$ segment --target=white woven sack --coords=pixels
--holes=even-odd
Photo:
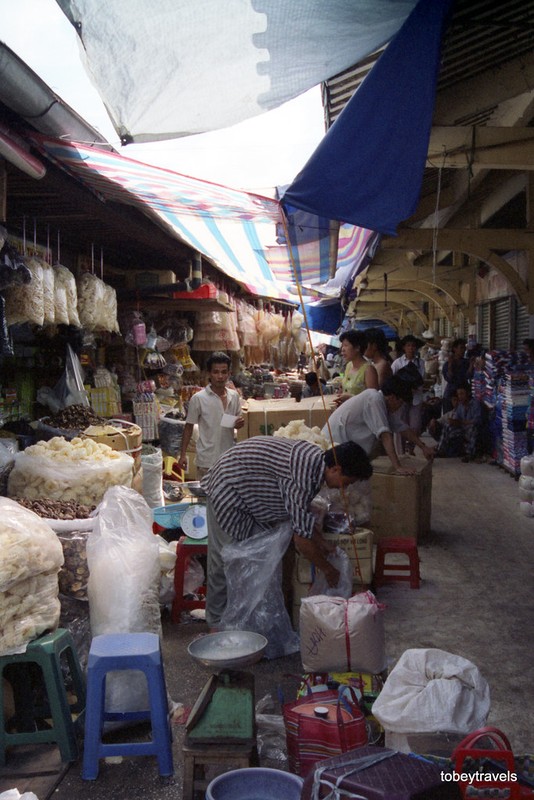
[[[467,733],[485,725],[490,706],[490,694],[487,682],[473,663],[464,658],[439,649],[412,648],[404,652],[388,677],[381,693],[373,705],[373,714],[385,729],[397,733],[430,733],[434,732]]]
[[[386,668],[385,641],[383,614],[385,607],[379,603],[371,592],[366,592],[355,595],[348,599],[318,595],[302,599],[300,611],[300,642],[302,663],[305,672],[341,672],[360,671],[377,674]]]

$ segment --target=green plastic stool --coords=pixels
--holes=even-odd
[[[7,672],[13,684],[18,732],[10,733],[6,731],[6,721],[4,717],[4,695],[3,680],[0,680],[0,766],[5,765],[6,751],[9,746],[37,743],[57,743],[63,761],[75,761],[78,757],[78,748],[76,736],[76,726],[81,723],[85,705],[85,685],[78,658],[71,635],[67,630],[61,629],[45,634],[29,643],[25,653],[0,656],[0,678]],[[43,708],[38,707],[33,697],[32,676],[36,671],[34,664],[41,669],[46,701]],[[75,704],[69,704],[61,666],[61,656],[66,658],[76,698]],[[40,718],[52,718],[52,727],[38,731],[36,721]],[[77,720],[73,719],[73,714],[79,714]]]

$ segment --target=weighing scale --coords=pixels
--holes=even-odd
[[[199,743],[254,744],[256,734],[254,708],[254,677],[252,673],[237,670],[233,667],[247,666],[257,662],[262,656],[268,643],[266,638],[253,632],[241,631],[224,631],[200,637],[189,644],[188,652],[196,661],[206,667],[217,670],[217,674],[212,674],[203,688],[192,709],[186,723],[188,739],[191,743]]]
[[[154,521],[160,526],[168,530],[180,529],[188,538],[196,540],[205,539],[208,534],[206,512],[205,495],[201,492],[196,484],[189,485],[184,483],[182,488],[191,493],[177,503],[169,504],[153,510]]]

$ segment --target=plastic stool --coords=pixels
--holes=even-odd
[[[192,743],[187,736],[183,747],[184,765],[183,792],[182,796],[183,800],[193,800],[197,791],[204,793],[210,781],[206,777],[206,768],[211,767],[219,773],[233,769],[246,768],[259,765],[256,746],[252,744],[224,744],[220,743],[204,744]]]
[[[82,718],[73,719],[73,714],[82,714],[85,707],[85,686],[78,658],[71,635],[67,630],[61,628],[36,639],[29,643],[24,653],[0,656],[0,766],[5,764],[6,750],[8,746],[38,743],[54,743],[58,745],[62,761],[75,761],[78,757],[78,747],[76,739],[76,725]],[[13,685],[18,733],[7,733],[4,716],[3,677],[5,669]],[[37,665],[42,673],[43,687],[46,695],[44,704],[40,709],[35,701],[32,683],[32,665]],[[65,656],[76,697],[74,705],[69,703],[63,676],[61,658]],[[36,720],[52,718],[52,727],[42,730],[37,729]]]
[[[376,556],[374,582],[376,588],[388,583],[402,581],[410,581],[410,588],[415,589],[420,589],[420,582],[419,559],[416,540],[409,538],[387,538],[378,540]],[[403,564],[393,563],[386,563],[386,555],[392,553],[400,553],[406,555],[409,559],[408,563]]]
[[[207,537],[201,540],[197,540],[182,536],[178,542],[176,550],[176,560],[174,574],[174,586],[175,594],[172,605],[171,614],[171,621],[179,624],[181,616],[181,612],[185,610],[205,609],[205,600],[192,600],[184,598],[184,581],[185,573],[190,557],[196,555],[207,555],[208,549],[208,542]]]
[[[99,768],[99,759],[109,756],[157,756],[160,776],[173,775],[173,765],[171,744],[172,740],[164,673],[159,636],[151,633],[102,634],[93,638],[88,658],[87,679],[87,705],[85,723],[85,737],[82,776],[85,780],[97,779]],[[106,673],[119,670],[136,670],[144,673],[147,683],[150,709],[143,711],[107,712],[105,708]],[[110,720],[121,721],[150,720],[152,728],[152,742],[127,742],[104,744],[102,738],[104,723]]]

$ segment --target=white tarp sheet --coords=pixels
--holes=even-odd
[[[79,34],[86,67],[107,108],[115,128],[123,141],[147,142],[178,137],[226,127],[278,106],[347,68],[386,43],[398,30],[415,5],[415,0],[156,0],[114,0],[105,4],[98,0],[56,0]]]

